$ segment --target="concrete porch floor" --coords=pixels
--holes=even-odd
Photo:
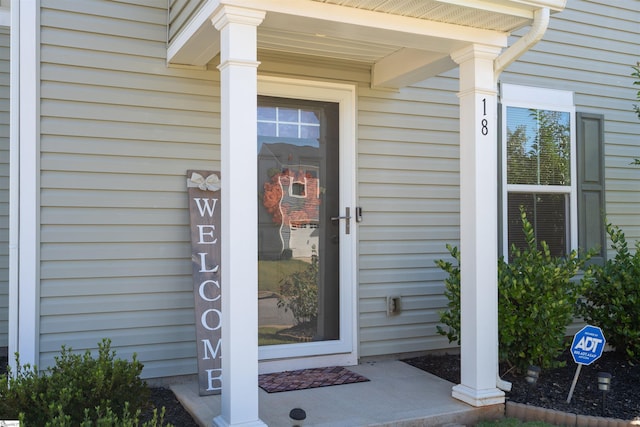
[[[451,389],[454,384],[399,361],[366,362],[348,368],[368,378],[368,382],[270,394],[260,389],[259,400],[259,415],[261,420],[271,427],[286,427],[291,425],[288,415],[290,410],[297,407],[304,409],[307,415],[304,426],[358,427],[363,426],[408,427],[453,425],[473,425],[480,420],[501,418],[504,414],[504,404],[480,408],[475,408],[451,397]],[[198,384],[194,382],[170,386],[178,399],[202,427],[210,427],[214,417],[220,414],[221,396],[198,396]]]

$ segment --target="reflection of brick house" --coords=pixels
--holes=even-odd
[[[258,191],[263,194],[262,204],[259,208],[260,258],[265,259],[279,258],[288,249],[292,257],[310,257],[312,246],[318,243],[317,229],[319,225],[321,190],[319,181],[318,148],[310,146],[299,146],[282,142],[275,143],[263,143],[260,150],[258,165],[258,175],[260,179]]]
[[[280,174],[278,179],[282,193],[280,204],[280,211],[282,219],[280,229],[280,233],[283,244],[283,250],[290,249],[293,258],[307,257],[311,256],[312,245],[317,247],[318,240],[319,212],[320,196],[319,179],[315,177],[309,171],[293,172],[289,170]]]

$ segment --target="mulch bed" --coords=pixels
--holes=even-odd
[[[583,365],[570,403],[566,402],[577,366],[568,351],[563,354],[559,360],[566,362],[566,367],[543,370],[536,385],[532,387],[526,381],[524,376],[507,371],[506,367],[501,366],[502,378],[512,383],[512,390],[506,393],[506,400],[576,414],[629,420],[640,419],[640,365],[630,363],[616,353],[607,352],[590,365]],[[440,355],[419,357],[405,360],[405,362],[456,384],[460,383],[460,355]],[[602,392],[598,390],[597,379],[598,372],[607,372],[612,374],[611,389],[604,397],[604,406]]]
[[[157,409],[159,415],[162,408],[165,408],[164,422],[171,424],[176,427],[200,427],[179,402],[176,398],[174,394],[170,389],[158,387],[159,388],[151,388],[150,401],[150,405],[141,415],[141,423],[151,419],[153,414],[153,409]]]

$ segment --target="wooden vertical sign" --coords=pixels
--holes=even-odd
[[[199,395],[220,394],[221,390],[221,294],[220,271],[221,242],[219,235],[221,219],[220,210],[220,172],[187,170],[187,183],[189,202],[194,292],[199,386]]]

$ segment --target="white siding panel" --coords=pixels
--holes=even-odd
[[[138,25],[130,25],[130,22],[124,21],[122,16],[95,15],[91,15],[87,13],[75,13],[71,14],[67,11],[45,8],[41,15],[41,24],[46,27],[54,27],[74,31],[79,31],[85,34],[96,35],[103,35],[112,38],[152,40],[162,39],[166,33],[164,22],[159,19],[146,22],[142,20],[136,21]],[[47,2],[49,7],[54,6],[59,2]],[[85,12],[90,12],[94,9],[95,5],[90,9],[85,10]],[[143,9],[147,17],[149,9]],[[160,18],[159,14],[156,18]]]
[[[186,336],[195,336],[195,329],[193,324],[182,326],[157,326],[146,328],[122,329],[117,336],[110,335],[111,330],[93,330],[60,334],[56,334],[56,340],[48,340],[53,334],[45,335],[40,343],[42,355],[41,360],[43,365],[52,365],[56,354],[60,352],[59,341],[74,343],[71,347],[77,351],[83,351],[87,349],[95,349],[102,338],[95,337],[111,337],[112,347],[116,349],[118,357],[129,358],[136,352],[138,358],[144,365],[143,375],[148,378],[172,375],[180,375],[191,374],[196,371],[195,344],[194,340],[185,346],[179,347],[156,343],[173,342],[179,342]]]
[[[121,355],[139,354],[148,377],[195,373],[195,349],[190,274],[188,217],[184,184],[186,169],[219,169],[219,95],[217,71],[167,68],[165,64],[166,34],[159,30],[166,19],[166,1],[147,0],[143,3],[43,0],[42,97],[42,278],[41,365],[46,365],[63,343],[77,349],[94,348],[101,337],[110,337]],[[439,314],[448,304],[443,296],[445,275],[435,264],[436,259],[449,258],[445,245],[459,242],[459,158],[457,70],[398,91],[370,89],[370,69],[367,64],[261,51],[259,73],[357,83],[357,205],[363,208],[363,220],[358,226],[359,355],[363,357],[454,348],[436,332]],[[579,110],[606,114],[608,217],[626,230],[629,238],[640,238],[638,168],[628,165],[638,152],[639,122],[631,110],[635,95],[629,68],[640,56],[637,0],[618,0],[613,3],[571,0],[565,12],[555,15],[546,38],[504,73],[501,81],[574,91]],[[172,38],[202,2],[172,1]],[[402,296],[403,312],[393,317],[386,314],[386,296]]]
[[[140,231],[147,229],[161,236],[171,235],[170,241],[177,236],[186,236],[187,216],[186,212],[177,209],[170,215],[171,211],[155,209],[145,209],[111,208],[107,209],[95,208],[78,208],[69,214],[66,208],[48,208],[42,212],[42,224],[79,225],[83,224],[88,226],[104,222],[101,218],[105,216],[110,216],[110,223],[113,227],[112,233],[118,228],[123,230],[123,238],[135,228],[127,229],[127,226],[139,227]],[[98,229],[92,232],[90,228],[80,231],[96,235],[100,233]],[[55,231],[49,230],[50,236],[56,235]],[[66,241],[64,238],[59,240]]]
[[[180,141],[196,143],[211,143],[212,137],[217,136],[219,141],[219,132],[204,128],[196,128],[190,129],[180,126],[171,126],[154,123],[137,123],[109,121],[105,120],[92,122],[72,119],[43,117],[41,121],[41,129],[43,133],[58,136],[116,139],[133,139],[149,141]],[[144,135],[144,138],[135,138],[140,134]],[[43,140],[43,144],[48,144],[48,140]],[[212,116],[212,121],[216,120]]]
[[[91,103],[113,105],[127,105],[134,107],[162,108],[166,106],[172,110],[182,110],[199,113],[200,112],[219,113],[219,104],[213,96],[213,89],[205,93],[187,96],[183,93],[173,92],[145,91],[141,93],[139,88],[123,87],[95,86],[90,84],[68,83],[57,81],[53,83],[45,82],[40,90],[50,99],[83,102],[90,98]]]
[[[139,208],[160,209],[164,208],[169,209],[177,207],[179,203],[187,202],[183,194],[177,193],[163,193],[161,197],[153,192],[140,192],[128,191],[124,192],[112,191],[103,191],[99,193],[91,190],[77,190],[43,189],[41,195],[41,200],[43,205],[60,207],[102,207],[106,208],[115,207],[128,207]],[[105,222],[109,219],[104,218]]]
[[[102,243],[96,246],[93,242],[89,243],[66,244],[62,243],[49,245],[41,251],[41,259],[44,261],[92,260],[115,260],[114,267],[117,268],[117,260],[122,259],[133,260],[137,259],[142,260],[148,259],[150,253],[155,255],[153,256],[171,259],[180,258],[190,251],[190,243],[186,241],[182,243],[167,243],[161,244],[149,242],[130,244],[123,248],[122,245],[115,243]]]
[[[171,0],[169,4],[169,35],[169,42],[173,40],[176,35],[180,32],[189,21],[189,20],[200,8],[206,2],[203,0]]]
[[[409,296],[422,296],[431,295],[440,297],[443,295],[444,287],[442,280],[444,278],[444,274],[437,280],[439,281],[418,283],[406,283],[396,285],[394,289],[398,294],[396,295]],[[360,293],[361,298],[369,298],[373,299],[387,296],[389,291],[386,284],[378,284],[372,283],[362,290],[361,295]]]
[[[167,93],[211,96],[217,93],[215,78],[210,71],[187,70],[178,68],[168,68],[157,60],[146,57],[125,57],[97,52],[91,56],[85,52],[51,46],[42,53],[51,51],[47,61],[41,65],[44,89],[47,81],[99,86],[107,88],[119,88],[135,90],[147,90],[153,92],[157,92],[156,97]],[[83,68],[93,68],[91,73],[82,72]],[[122,99],[123,102],[130,102],[130,98],[138,98],[133,96]],[[211,82],[207,86],[202,82]]]
[[[210,112],[184,111],[161,108],[149,108],[137,106],[125,108],[121,105],[96,104],[91,98],[85,98],[85,102],[73,102],[58,100],[43,100],[41,107],[42,114],[49,117],[72,118],[76,120],[106,121],[120,123],[143,123],[154,125],[196,127],[206,128],[218,124],[212,118]]]
[[[359,228],[360,235],[359,296],[360,353],[362,357],[431,350],[446,347],[436,332],[435,323],[447,303],[443,295],[442,272],[435,266],[435,260],[444,257],[445,243],[459,240],[459,181],[458,108],[455,93],[442,89],[451,86],[451,79],[439,77],[411,88],[406,88],[394,93],[364,89],[360,91],[359,105],[358,185],[359,203],[363,208],[364,219]],[[388,296],[402,296],[402,311],[399,315],[386,316],[386,300]]]
[[[91,278],[70,279],[66,278],[58,280],[54,279],[47,280],[41,290],[41,297],[63,297],[68,295],[79,296],[106,295],[118,295],[125,296],[129,294],[140,294],[150,290],[159,293],[184,292],[192,292],[192,283],[189,276],[139,277],[129,277],[126,281],[113,277],[99,278],[89,277]]]
[[[131,211],[124,209],[114,209],[109,211],[114,219],[112,224],[96,224],[86,225],[86,221],[79,221],[72,224],[70,220],[62,220],[58,222],[59,226],[43,226],[42,231],[43,240],[57,242],[118,242],[122,243],[144,241],[170,241],[178,239],[183,242],[189,232],[188,226],[177,226],[170,224],[147,225],[143,224],[136,225],[134,221],[139,221],[141,217],[137,216],[133,219],[126,214]],[[124,222],[128,222],[128,225],[120,225]]]
[[[166,47],[162,43],[149,44],[148,40],[121,37],[120,35],[115,36],[111,36],[103,34],[95,34],[84,32],[82,37],[69,37],[69,32],[65,29],[57,29],[47,28],[45,23],[43,23],[43,29],[40,36],[49,44],[57,46],[63,46],[74,49],[83,50],[91,49],[96,51],[112,53],[117,55],[122,54],[134,55],[144,57],[161,57],[166,54]],[[159,25],[158,30],[163,29]],[[162,35],[161,30],[158,35]]]
[[[196,355],[186,185],[187,169],[219,169],[219,88],[217,71],[170,69],[165,66],[167,1],[121,2],[55,0],[42,2],[41,99],[41,211],[40,366],[48,366],[63,344],[78,350],[95,349],[101,338],[110,338],[120,358],[136,353],[145,366],[144,377],[181,375],[195,373]]]
[[[63,16],[56,20],[53,25],[65,28],[68,21],[75,20],[94,16],[102,18],[110,18],[118,20],[123,23],[134,24],[144,23],[165,26],[167,18],[166,0],[146,0],[140,1],[134,0],[126,2],[104,1],[50,0],[41,0],[42,11],[42,15],[46,15],[47,11],[59,11],[63,13]],[[117,34],[117,28],[111,30],[111,34]]]
[[[100,305],[92,304],[90,300],[93,296],[47,298],[41,306],[41,315],[48,316],[65,315],[65,321],[67,316],[95,314],[119,313],[123,315],[138,312],[142,313],[151,310],[158,310],[155,316],[159,316],[161,311],[177,309],[189,309],[193,304],[193,294],[187,292],[174,295],[172,299],[167,299],[165,295],[158,293],[154,295],[136,294],[128,294],[126,300],[120,295],[100,296]],[[131,323],[124,322],[119,317],[108,324],[110,328],[117,327],[128,327]],[[53,326],[62,322],[51,322]],[[139,327],[144,325],[135,324]],[[48,326],[43,325],[46,330]]]

